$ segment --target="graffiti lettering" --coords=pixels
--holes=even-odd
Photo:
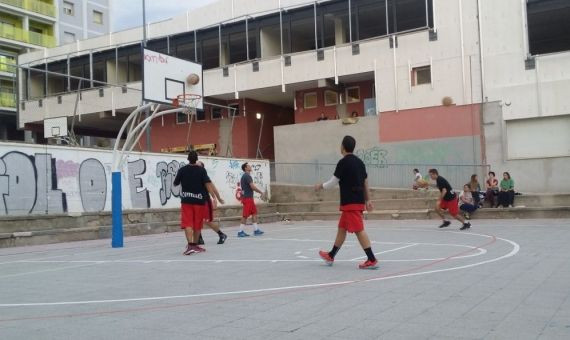
[[[132,162],[128,162],[128,178],[131,200],[132,207],[140,209],[150,207],[150,198],[149,191],[143,187],[143,183],[140,176],[146,174],[146,162],[144,159],[140,159]]]
[[[79,171],[79,185],[82,205],[84,210],[88,212],[96,212],[103,211],[105,207],[107,194],[107,181],[105,169],[101,162],[96,159],[86,159],[81,165]]]
[[[9,152],[2,157],[2,162],[0,165],[0,192],[3,197],[0,209],[0,214],[60,213],[64,213],[67,208],[65,195],[62,191],[57,189],[57,177],[55,167],[55,162],[49,154],[35,154],[35,156],[31,156],[18,152]]]
[[[378,147],[374,147],[369,149],[363,150],[357,150],[355,154],[368,166],[372,167],[381,168],[387,168],[387,161],[386,157],[388,154],[387,150]]]
[[[161,205],[166,205],[171,196],[179,197],[180,193],[180,186],[174,186],[173,182],[179,169],[184,166],[184,163],[179,163],[175,160],[169,163],[163,162],[158,162],[156,170],[156,176],[160,178],[161,186],[159,193]]]

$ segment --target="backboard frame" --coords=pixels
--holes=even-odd
[[[68,137],[68,121],[66,116],[61,117],[55,117],[45,118],[43,122],[44,130],[44,138],[53,138]]]
[[[204,105],[203,100],[203,72],[202,65],[149,49],[141,45],[142,67],[142,91],[143,101],[147,102],[172,105],[174,100],[180,95],[191,94],[196,94],[202,97],[197,106],[198,109],[203,109]],[[197,85],[193,86],[187,83],[187,78],[191,73],[196,73],[201,78]],[[159,74],[157,81],[153,81],[154,86],[149,86],[150,77],[155,74]],[[160,67],[161,64],[172,64],[171,68],[165,67]],[[151,71],[150,65],[157,65]]]

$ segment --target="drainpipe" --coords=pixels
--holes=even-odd
[[[483,43],[482,24],[482,19],[481,0],[477,0],[477,15],[479,47],[479,54],[480,72],[481,86],[480,90],[481,94],[480,113],[481,140],[481,149],[482,163],[487,164],[486,146],[485,137],[484,114],[484,106],[486,102],[485,93],[485,84],[484,61]]]

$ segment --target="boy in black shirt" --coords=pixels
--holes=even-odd
[[[468,222],[466,223],[464,218],[459,214],[458,197],[453,191],[449,183],[446,179],[439,175],[437,169],[430,169],[429,172],[431,179],[436,181],[438,189],[439,189],[441,194],[436,207],[436,213],[442,217],[443,223],[438,227],[441,228],[447,227],[452,223],[449,221],[444,219],[444,211],[448,210],[449,214],[463,224],[460,230],[465,230],[470,228],[471,224]]]
[[[314,187],[318,190],[333,188],[336,184],[340,184],[340,209],[342,212],[338,227],[338,231],[334,245],[331,252],[319,251],[319,255],[327,264],[332,265],[336,254],[346,239],[346,232],[355,233],[360,243],[366,254],[368,259],[359,265],[360,269],[378,269],[378,262],[374,254],[371,249],[371,244],[368,236],[364,229],[362,214],[363,210],[372,211],[373,207],[370,197],[366,169],[364,164],[358,157],[353,154],[356,142],[354,138],[350,136],[345,136],[342,142],[341,148],[341,152],[344,157],[338,162],[334,175],[329,181],[323,184],[319,184]]]
[[[184,252],[184,255],[191,255],[191,254],[205,251],[205,249],[197,245],[196,242],[200,236],[204,221],[207,218],[206,213],[206,200],[205,193],[206,191],[215,196],[222,205],[224,202],[217,190],[212,184],[204,168],[196,164],[198,160],[197,152],[193,150],[189,152],[188,159],[190,164],[179,169],[173,184],[182,186],[180,191],[181,205],[181,228],[184,229],[188,244],[187,248]]]

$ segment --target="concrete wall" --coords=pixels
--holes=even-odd
[[[86,8],[87,12],[87,20],[86,27],[88,31],[88,36],[91,37],[101,35],[110,32],[111,17],[107,1],[94,1],[88,0]],[[98,11],[103,13],[103,24],[96,24],[93,19],[93,11]]]
[[[492,1],[481,1],[482,19],[484,74],[485,83],[484,90],[485,96],[489,102],[501,102],[505,104],[502,111],[504,120],[570,114],[570,98],[567,94],[570,87],[570,73],[564,70],[570,69],[570,52],[557,53],[535,57],[536,68],[525,70],[525,61],[529,53],[528,42],[528,35],[524,18],[526,18],[526,2],[517,0]]]
[[[404,111],[398,113],[398,119],[391,117],[384,119],[382,114],[378,117],[361,117],[356,124],[343,125],[341,120],[323,121],[290,126],[274,127],[276,151],[275,181],[296,184],[309,184],[328,179],[334,171],[334,166],[340,158],[340,142],[345,135],[351,135],[357,139],[356,153],[367,165],[372,185],[378,187],[411,188],[413,168],[417,167],[423,175],[427,175],[427,170],[433,167],[438,168],[443,176],[449,180],[454,187],[459,188],[466,183],[472,174],[477,174],[482,178],[487,169],[482,163],[481,137],[479,129],[464,131],[460,134],[454,134],[456,127],[463,124],[461,114],[465,107],[435,108]],[[447,130],[434,130],[440,135],[406,140],[389,138],[383,139],[382,131],[411,129],[417,131],[414,127],[408,124],[408,115],[417,120],[418,110],[431,119],[418,122],[427,130],[437,125],[448,126]],[[458,116],[457,120],[444,121],[451,113]],[[474,116],[478,118],[479,111],[477,106]],[[319,138],[312,138],[317,130]]]
[[[570,192],[570,182],[568,179],[568,169],[570,169],[570,157],[561,157],[526,159],[509,159],[507,153],[509,146],[509,139],[506,133],[506,123],[503,118],[503,107],[498,102],[485,104],[483,108],[484,120],[485,144],[487,158],[487,162],[497,174],[507,171],[511,174],[515,182],[515,187],[517,191],[525,192],[546,193],[566,193]],[[529,130],[528,137],[529,140],[533,140],[533,133]],[[541,143],[535,140],[536,145]]]
[[[107,211],[111,210],[111,174],[110,169],[113,155],[111,151],[60,147],[16,144],[0,142],[0,190],[4,198],[0,202],[0,215],[56,214]],[[187,162],[185,155],[138,153],[132,153],[122,173],[123,209],[175,208],[179,206],[179,187],[173,187],[172,182],[180,165]],[[242,173],[240,166],[246,160],[203,157],[209,175],[228,205],[240,204],[236,198],[236,188]],[[259,187],[269,190],[270,169],[267,161],[249,160],[254,169],[253,178]]]

